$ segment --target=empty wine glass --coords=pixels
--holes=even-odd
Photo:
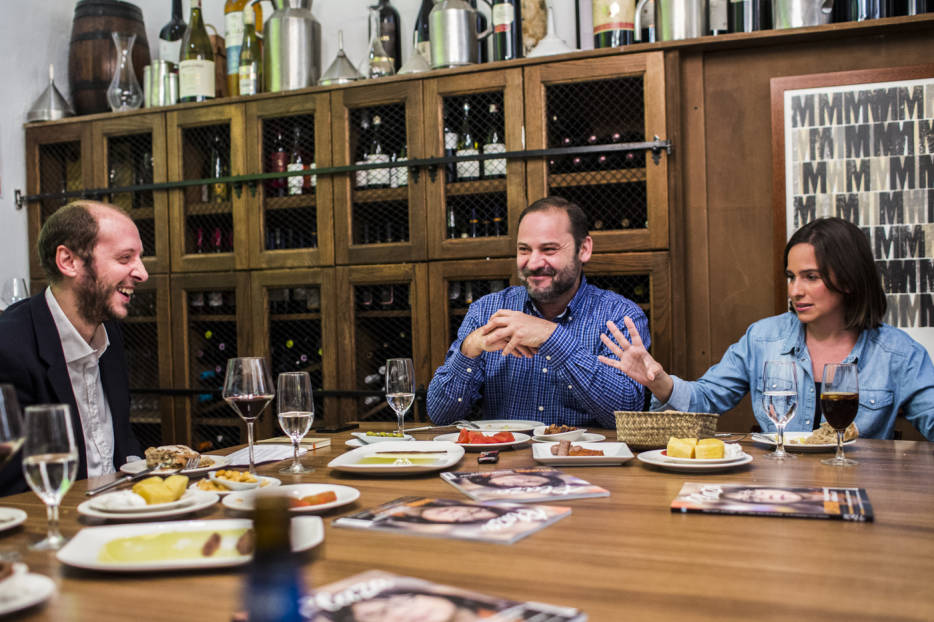
[[[6,307],[14,303],[29,297],[29,290],[24,278],[13,277],[4,282],[2,290],[0,293],[0,300]]]
[[[768,417],[775,423],[777,430],[775,451],[766,456],[775,459],[791,459],[797,457],[785,451],[784,446],[784,429],[786,425],[794,416],[796,410],[797,396],[796,366],[793,360],[771,360],[766,362],[764,367],[763,382],[764,404]]]
[[[272,380],[266,360],[261,357],[236,357],[228,360],[222,394],[223,398],[240,416],[247,424],[249,455],[249,472],[255,475],[254,452],[254,423],[275,395]]]
[[[291,439],[293,446],[293,460],[291,466],[280,469],[279,473],[290,473],[297,474],[314,472],[314,470],[303,465],[299,458],[299,451],[301,440],[308,432],[313,421],[314,413],[314,407],[310,376],[308,372],[285,372],[279,374],[277,381],[277,400],[279,424],[286,435]]]
[[[415,381],[414,366],[411,358],[398,358],[396,359],[388,359],[386,363],[386,378],[385,382],[387,402],[396,413],[398,420],[398,433],[404,436],[404,416],[414,401]]]
[[[25,428],[25,439],[23,449],[23,470],[27,483],[47,506],[48,531],[47,538],[29,547],[34,550],[57,550],[63,546],[65,539],[59,531],[59,505],[66,492],[71,488],[77,473],[78,459],[69,406],[64,404],[44,404],[26,407],[24,420]]]
[[[821,394],[821,410],[828,423],[835,429],[837,437],[836,457],[822,460],[823,464],[834,466],[845,467],[857,465],[857,460],[845,458],[843,446],[846,428],[853,422],[857,414],[859,406],[859,395],[857,366],[853,363],[843,363],[839,364],[826,364],[823,371]]]
[[[0,384],[0,470],[14,456],[24,442],[24,432],[21,412],[17,396],[13,385],[7,384]]]

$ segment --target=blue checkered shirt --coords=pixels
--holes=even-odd
[[[547,424],[562,424],[616,429],[614,410],[643,410],[644,388],[621,372],[598,361],[597,355],[614,356],[598,337],[607,331],[606,322],[611,319],[624,331],[623,317],[630,316],[648,348],[650,341],[647,318],[638,305],[624,297],[591,285],[582,277],[581,285],[565,311],[554,320],[558,327],[532,358],[505,357],[499,352],[485,352],[475,359],[464,356],[460,350],[462,341],[473,331],[486,323],[497,310],[508,309],[542,317],[523,287],[514,286],[482,297],[470,306],[444,362],[437,370],[428,388],[427,408],[430,419],[437,424],[445,424],[467,416],[476,402],[483,399],[484,418],[537,420]]]

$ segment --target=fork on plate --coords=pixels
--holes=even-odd
[[[92,496],[113,489],[117,487],[137,480],[169,465],[172,461],[168,459],[152,467],[143,470],[134,474],[125,475],[101,486],[86,491],[86,496]],[[196,468],[200,461],[200,455],[189,458],[184,466],[174,469],[174,470],[164,474],[166,477],[180,473],[184,471]]]

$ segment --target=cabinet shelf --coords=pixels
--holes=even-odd
[[[133,220],[142,220],[151,219],[155,218],[155,211],[154,207],[140,207],[138,208],[132,208],[127,212]]]
[[[411,316],[411,311],[407,310],[372,310],[370,311],[357,311],[355,314],[357,318],[366,318],[407,317]]]
[[[189,322],[236,322],[236,316],[232,314],[194,314],[189,316]]]
[[[548,179],[550,187],[562,187],[599,186],[617,183],[629,183],[644,182],[646,178],[645,168],[633,169],[616,169],[610,170],[600,169],[569,173],[555,174],[550,174]]]
[[[313,320],[321,320],[321,314],[317,312],[314,313],[296,313],[270,314],[269,318],[272,321],[290,321]]]
[[[500,192],[506,192],[506,179],[504,178],[482,180],[450,183],[445,185],[445,191],[448,196],[459,196]]]
[[[189,216],[196,215],[227,214],[231,213],[231,201],[225,201],[223,202],[190,202],[186,203],[186,211]]]
[[[265,209],[270,210],[296,209],[307,208],[312,208],[316,206],[315,194],[305,194],[303,195],[296,195],[281,197],[269,197],[264,200],[264,205]]]
[[[162,421],[160,413],[153,411],[131,411],[130,418],[131,424],[150,424],[161,425]]]
[[[121,321],[125,324],[156,324],[156,316],[128,316]]]
[[[243,422],[243,420],[237,417],[207,417],[200,415],[193,418],[193,423],[207,425],[214,427],[222,426],[235,427],[239,427]]]
[[[353,203],[359,203],[381,202],[394,201],[408,201],[408,187],[404,186],[397,188],[367,189],[355,189],[353,195]]]

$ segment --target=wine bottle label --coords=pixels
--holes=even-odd
[[[174,41],[169,41],[159,38],[159,56],[161,60],[169,61],[174,64],[178,64],[179,62],[181,46],[181,39]]]
[[[400,166],[394,169],[397,185],[400,187],[408,185],[408,168],[403,164],[403,166]],[[396,162],[403,163],[408,162],[407,159],[401,159]]]
[[[416,44],[416,48],[419,53],[424,57],[427,62],[431,63],[431,54],[430,41],[426,40],[427,41],[420,41]]]
[[[213,60],[182,60],[179,65],[179,98],[198,97],[213,98],[215,94],[215,72]]]
[[[245,65],[238,68],[239,80],[239,95],[255,95],[258,91],[257,87],[258,83],[257,67],[254,62],[249,65]]]
[[[369,169],[368,180],[370,186],[388,186],[390,183],[390,168],[380,168],[378,169]],[[388,154],[372,154],[368,156],[367,162],[373,164],[382,164],[389,163],[390,160]]]
[[[635,4],[633,0],[593,0],[592,9],[594,35],[605,31],[618,30],[634,30],[634,18]]]
[[[317,175],[311,175],[306,178],[310,187],[316,187],[316,181]],[[308,168],[312,170],[316,169],[316,163],[312,162]]]
[[[225,36],[226,58],[226,74],[237,74],[244,29],[243,20],[243,16],[241,11],[234,11],[229,13],[225,14]]]
[[[301,195],[304,182],[303,176],[293,176],[288,178],[288,195]],[[291,172],[304,170],[304,166],[300,163],[291,163],[287,165],[287,171]]]
[[[444,132],[444,144],[446,150],[455,150],[457,147],[458,138],[456,133],[451,131]]]
[[[479,178],[480,174],[480,161],[469,161],[465,162],[457,162],[457,175],[459,179],[466,180]],[[478,155],[478,150],[474,149],[459,149],[456,153],[457,156],[469,156]]]
[[[709,30],[712,32],[726,32],[728,29],[727,8],[727,4],[726,0],[709,0]]]
[[[507,2],[493,4],[492,12],[492,19],[495,32],[507,32],[511,30],[515,21],[515,8],[511,3]]]
[[[484,174],[488,177],[506,174],[506,160],[498,158],[483,161],[483,166]],[[488,143],[483,146],[483,154],[503,153],[507,150],[503,143]]]
[[[369,181],[369,171],[364,169],[365,170],[357,170],[355,173],[355,184],[357,188],[367,188]],[[355,162],[356,165],[362,165],[368,162],[364,160]]]

